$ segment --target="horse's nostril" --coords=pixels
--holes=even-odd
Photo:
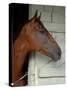
[[[61,57],[61,50],[58,51],[58,56]]]
[[[59,51],[58,53],[59,57],[61,54]]]

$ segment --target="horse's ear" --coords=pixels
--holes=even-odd
[[[35,17],[37,17],[38,11],[37,9],[34,16]]]
[[[36,18],[37,18],[38,10],[36,10],[35,14],[31,20],[33,21],[31,22],[35,22]]]
[[[41,17],[41,12],[40,15],[38,17],[39,21]]]

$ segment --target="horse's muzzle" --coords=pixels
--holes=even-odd
[[[52,56],[53,61],[57,61],[61,59],[61,49],[59,48],[55,50],[57,51],[55,52],[54,53]]]

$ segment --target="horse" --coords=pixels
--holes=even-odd
[[[22,78],[26,76],[23,76],[27,74],[27,73],[25,74],[23,73],[24,71],[23,67],[25,66],[25,68],[28,63],[26,58],[25,60],[27,54],[33,52],[40,52],[40,53],[45,55],[49,57],[54,61],[60,60],[61,56],[61,49],[58,44],[54,39],[52,36],[45,27],[40,19],[41,17],[41,13],[38,17],[37,15],[38,11],[36,11],[34,16],[29,20],[24,25],[21,29],[21,31],[18,37],[15,41],[13,45],[12,46],[12,81],[11,86],[25,86],[27,81],[28,80]]]

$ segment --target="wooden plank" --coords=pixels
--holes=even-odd
[[[65,24],[61,24],[53,23],[49,23],[43,22],[44,26],[46,27],[48,31],[53,32],[59,32],[57,33],[61,32],[59,33],[64,32],[65,32]]]
[[[44,7],[43,5],[43,11],[46,12],[52,12],[52,6],[45,5]]]
[[[44,10],[41,16],[41,21],[44,22],[51,22],[51,12],[46,12]]]
[[[53,12],[58,13],[65,14],[65,7],[63,6],[54,6],[53,8]]]
[[[52,16],[52,22],[55,23],[60,24],[58,23],[63,24],[65,23],[65,15],[60,13],[53,13]]]
[[[38,83],[38,85],[49,85],[60,84],[64,84],[65,82],[65,78],[39,78]]]
[[[50,77],[50,76],[54,77],[61,76],[65,76],[65,64],[64,63],[60,65],[59,66],[56,62],[54,63],[55,62],[50,62],[50,63],[45,66],[46,67],[41,68],[39,73],[39,77]]]
[[[28,69],[28,73],[33,75],[34,73],[35,75],[35,63],[34,59],[35,61],[34,53],[31,53],[29,57],[29,62]]]

